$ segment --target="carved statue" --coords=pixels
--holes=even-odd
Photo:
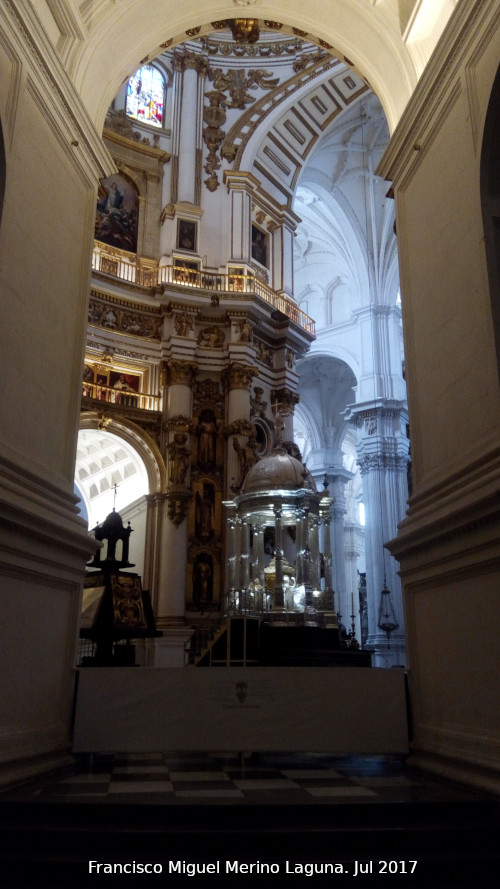
[[[206,467],[214,465],[216,460],[216,433],[217,429],[214,415],[212,411],[208,410],[204,410],[200,415],[197,432],[198,436],[198,442],[197,459],[199,464]]]
[[[240,470],[240,486],[241,486],[249,470],[259,459],[257,452],[258,445],[255,434],[252,433],[248,439],[246,445],[241,445],[236,437],[233,438],[233,446],[239,458]]]
[[[171,462],[170,469],[170,483],[183,485],[189,465],[190,451],[185,445],[188,436],[183,433],[175,433],[173,440],[168,447]]]

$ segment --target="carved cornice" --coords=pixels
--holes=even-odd
[[[102,133],[105,140],[129,149],[132,147],[134,151],[163,163],[167,163],[171,159],[171,155],[167,152],[157,147],[159,136],[157,133],[153,134],[153,143],[149,138],[133,128],[130,123],[130,119],[126,117],[125,112],[109,112],[106,121],[106,126]]]

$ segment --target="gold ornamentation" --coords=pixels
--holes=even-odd
[[[194,321],[190,314],[186,312],[179,313],[175,311],[174,316],[174,326],[177,335],[183,337],[188,336],[190,331],[194,330]]]
[[[168,509],[168,517],[177,528],[187,516],[189,502],[191,498],[191,492],[184,489],[172,490],[167,493]]]
[[[201,404],[208,403],[214,406],[220,407],[222,405],[223,395],[220,389],[218,382],[210,379],[195,382],[196,384],[194,394],[193,407],[196,412],[201,405]]]
[[[226,119],[224,94],[218,90],[213,90],[206,94],[210,104],[204,107],[203,114],[203,118],[206,125],[203,135],[203,140],[208,150],[208,157],[204,168],[206,173],[208,173],[208,179],[204,181],[208,189],[212,192],[216,190],[219,184],[219,180],[215,171],[219,169],[221,165],[220,161],[217,155],[218,150],[224,139],[225,133],[220,126],[225,123]]]
[[[230,19],[227,21],[228,25],[231,30],[234,39],[237,44],[254,44],[259,40],[260,34],[258,19],[250,19],[239,18],[235,19]]]
[[[165,423],[164,427],[166,431],[170,431],[173,429],[177,430],[181,430],[184,432],[192,432],[193,425],[191,419],[185,416],[181,415],[177,415],[169,418]]]
[[[243,435],[248,437],[255,433],[255,428],[249,420],[245,419],[240,419],[234,421],[224,429],[224,435],[228,437],[236,435]]]
[[[299,394],[285,387],[284,388],[272,390],[271,397],[272,412],[276,414],[277,408],[282,415],[293,413],[295,406],[299,403],[300,399]]]
[[[186,30],[186,35],[191,38],[197,36],[201,30],[201,26],[197,26],[197,27],[190,29]]]
[[[167,382],[169,386],[176,385],[186,385],[191,386],[193,383],[197,373],[197,366],[188,361],[178,360],[173,360],[168,363],[167,370]]]
[[[258,368],[251,366],[245,366],[237,363],[233,363],[225,371],[223,375],[224,381],[228,389],[249,389],[253,378],[258,372]]]
[[[170,463],[170,472],[169,479],[172,484],[177,485],[183,485],[189,467],[190,457],[190,451],[186,444],[188,436],[185,433],[175,432],[172,440],[167,447]]]
[[[202,347],[215,349],[219,350],[223,348],[225,341],[224,331],[221,328],[214,325],[203,329],[200,332],[197,339],[197,345]]]
[[[252,340],[252,327],[249,321],[245,318],[237,323],[237,328],[239,336],[239,342],[244,343],[250,343]]]
[[[115,305],[91,298],[89,304],[88,321],[90,325],[150,339],[161,340],[162,324],[161,319],[150,314],[133,310],[126,311]]]

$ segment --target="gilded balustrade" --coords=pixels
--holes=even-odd
[[[315,322],[296,305],[289,297],[275,292],[269,286],[252,274],[245,274],[241,268],[229,268],[227,272],[222,273],[199,267],[197,263],[186,260],[184,264],[177,260],[175,265],[160,266],[152,261],[143,259],[135,254],[109,247],[99,242],[95,242],[92,259],[92,270],[115,277],[123,281],[143,287],[169,285],[213,292],[256,294],[307,332],[314,335],[315,331]]]

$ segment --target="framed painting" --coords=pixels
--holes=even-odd
[[[197,235],[197,224],[195,221],[182,219],[178,219],[177,232],[177,249],[189,251],[196,251]]]
[[[102,180],[99,188],[97,206],[95,229],[95,239],[107,245],[133,253],[137,253],[137,235],[139,204],[138,192],[132,182],[122,175],[118,174],[116,176]]]
[[[268,266],[268,235],[252,223],[252,247],[251,251],[252,259],[261,265],[267,268]]]

